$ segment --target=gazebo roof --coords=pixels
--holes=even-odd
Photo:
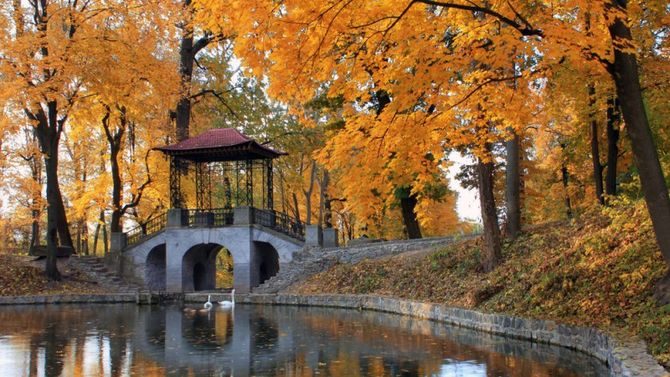
[[[211,129],[197,136],[189,138],[178,143],[162,147],[154,148],[168,155],[182,159],[200,162],[231,161],[261,159],[273,159],[286,154],[285,152],[277,151],[261,144],[245,135],[233,128],[218,128],[216,129]]]

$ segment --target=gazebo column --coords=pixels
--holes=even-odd
[[[208,164],[200,162],[195,164],[196,170],[196,209],[200,210],[207,209],[211,209],[211,177]]]
[[[183,204],[181,192],[181,173],[180,160],[175,156],[170,156],[170,198],[171,208],[182,208]]]
[[[254,207],[253,196],[253,160],[247,159],[245,164],[246,170],[246,205],[250,207]]]
[[[266,206],[267,204],[267,209],[274,210],[273,201],[273,164],[272,159],[265,159],[266,178],[267,200]]]

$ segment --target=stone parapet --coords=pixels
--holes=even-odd
[[[137,302],[138,298],[138,294],[132,293],[120,293],[116,294],[100,294],[64,295],[52,295],[30,296],[8,296],[0,297],[0,305],[19,305],[42,304],[94,303],[130,303]]]
[[[338,237],[338,233],[337,229],[328,227],[330,228],[327,228],[323,229],[323,247],[328,248],[338,247],[339,246]]]
[[[317,225],[305,225],[305,246],[323,246],[323,232],[321,226]]]

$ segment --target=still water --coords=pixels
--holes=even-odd
[[[275,306],[237,306],[233,312],[216,308],[205,314],[187,314],[177,307],[123,305],[0,306],[0,376],[156,376],[161,375],[190,376],[524,376],[607,376],[607,368],[593,358],[561,348],[508,339],[452,327],[437,323],[390,314],[340,309]]]

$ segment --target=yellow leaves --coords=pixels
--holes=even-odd
[[[619,275],[619,279],[623,282],[625,287],[628,288],[639,284],[645,280],[649,273],[649,268],[643,266],[641,269],[633,271],[629,273],[623,273]]]

